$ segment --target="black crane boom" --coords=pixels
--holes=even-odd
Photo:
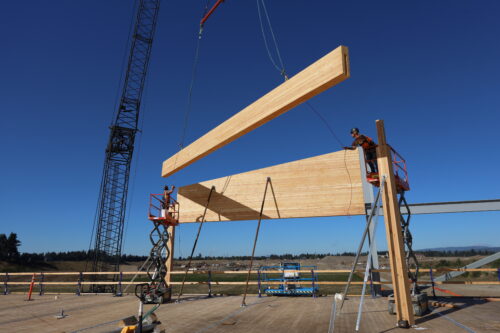
[[[110,271],[119,271],[119,267],[122,247],[129,178],[134,147],[135,136],[138,130],[138,124],[141,101],[149,62],[159,9],[160,0],[139,0],[134,30],[131,39],[131,46],[121,98],[114,122],[111,126],[109,140],[105,152],[105,160],[98,204],[97,226],[95,236],[93,255],[93,272]]]

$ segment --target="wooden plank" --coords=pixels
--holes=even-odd
[[[360,163],[358,151],[344,150],[238,174],[186,186],[180,187],[177,198],[179,205],[179,223],[198,222],[202,217],[211,187],[215,186],[206,215],[206,221],[219,221],[252,220],[258,219],[263,197],[263,193],[267,177],[271,178],[271,186],[264,206],[263,219],[333,216],[360,215],[365,215],[365,205],[363,196]]]
[[[344,46],[340,46],[276,88],[224,122],[162,163],[162,177],[167,177],[249,132],[257,128],[318,94],[343,81],[350,76],[349,68],[348,49]]]
[[[386,177],[382,195],[384,216],[388,246],[388,250],[397,316],[397,321],[407,321],[410,326],[415,324],[409,285],[402,232],[401,225],[401,218],[398,204],[396,186],[392,162],[391,152],[386,140],[384,125],[383,120],[377,120],[376,123],[379,143],[377,149],[379,175]]]

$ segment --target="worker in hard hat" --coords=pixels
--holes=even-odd
[[[352,144],[353,145],[343,148],[352,150],[356,149],[358,146],[362,147],[365,155],[365,159],[367,163],[370,168],[370,173],[378,173],[378,169],[376,149],[377,145],[370,137],[360,134],[358,128],[352,128],[350,132],[351,136],[355,139]]]

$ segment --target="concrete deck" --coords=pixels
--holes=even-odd
[[[212,332],[270,332],[274,333],[311,332],[328,332],[333,297],[305,298],[267,297],[259,298],[252,296],[247,298],[248,307],[240,308],[241,296],[209,298],[197,297],[185,299],[179,304],[164,304],[156,312],[167,332],[185,333]],[[0,332],[108,332],[118,328],[117,323],[120,319],[136,314],[138,302],[134,296],[114,297],[107,295],[87,295],[78,297],[73,295],[59,295],[56,300],[55,295],[35,296],[33,301],[27,302],[24,295],[1,295],[0,300]],[[372,333],[377,332],[405,332],[425,329],[427,333],[460,332],[472,332],[483,333],[500,332],[500,302],[487,302],[474,300],[454,301],[463,307],[458,309],[444,308],[433,309],[432,313],[418,319],[416,328],[408,330],[395,328],[395,317],[387,313],[387,298],[374,299],[366,297],[360,332]],[[353,297],[346,301],[344,308],[335,321],[335,333],[354,332],[359,297]],[[62,308],[68,316],[63,319],[56,319]]]

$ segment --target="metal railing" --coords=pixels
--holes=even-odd
[[[150,194],[149,206],[148,211],[148,219],[159,219],[163,218],[168,214],[174,220],[178,221],[179,217],[179,203],[171,197],[168,198],[169,202],[167,204],[163,194]]]
[[[410,190],[406,161],[393,147],[389,145],[391,151],[393,170],[398,190],[402,190],[406,191]],[[373,159],[367,159],[366,153],[364,153],[365,159],[365,169],[367,173],[366,177],[369,182],[376,186],[380,186],[380,181],[379,177],[378,172],[374,172],[370,166],[371,163],[377,165],[377,158]],[[367,171],[370,169],[372,172]]]
[[[9,289],[13,286],[27,286],[26,292],[31,288],[36,286],[40,295],[45,294],[45,287],[50,286],[74,286],[76,291],[73,293],[78,295],[82,294],[81,289],[83,285],[134,285],[144,283],[140,281],[133,281],[123,278],[125,276],[146,275],[146,272],[129,271],[127,272],[18,272],[11,272],[1,273],[3,277],[1,283],[3,286],[3,294],[6,295],[10,293]],[[498,280],[494,281],[490,280],[486,281],[475,281],[471,279],[455,281],[434,281],[431,273],[429,281],[419,281],[418,285],[500,285],[500,268],[444,268],[422,269],[418,270],[421,274],[426,273],[451,272],[455,271],[466,272],[485,272],[496,273]],[[190,275],[200,275],[207,274],[206,281],[186,281],[185,283],[189,285],[207,285],[211,288],[215,285],[225,285],[242,286],[247,283],[244,281],[218,281],[214,278],[214,274],[240,275],[249,273],[245,270],[237,271],[211,270],[194,270],[187,273]],[[121,278],[117,281],[103,281],[93,280],[85,281],[85,276],[98,276],[101,275],[116,275]],[[329,285],[345,285],[348,281],[328,281],[320,280],[318,281],[300,281],[304,284]],[[340,269],[330,270],[313,270],[313,273],[318,275],[330,273],[349,273],[350,269]],[[75,276],[74,281],[48,281],[53,276]],[[261,270],[252,270],[251,273],[257,275],[259,279],[248,282],[251,285],[260,286],[263,282],[260,277]],[[370,284],[377,285],[391,285],[391,280],[385,281],[371,281]],[[288,283],[281,281],[266,281],[265,284],[276,285]],[[387,273],[391,271],[388,269],[376,269],[371,272]],[[171,275],[178,275],[185,274],[185,271],[172,271]],[[265,272],[269,274],[275,273],[279,274],[284,272],[280,270],[275,271],[269,270]],[[307,273],[311,273],[311,269],[302,269],[295,272]],[[362,285],[364,281],[354,281],[350,284],[357,285]],[[169,285],[181,285],[182,282],[171,281]],[[21,281],[17,281],[16,277],[26,277],[26,280]],[[364,270],[356,270],[355,273],[364,273]]]

